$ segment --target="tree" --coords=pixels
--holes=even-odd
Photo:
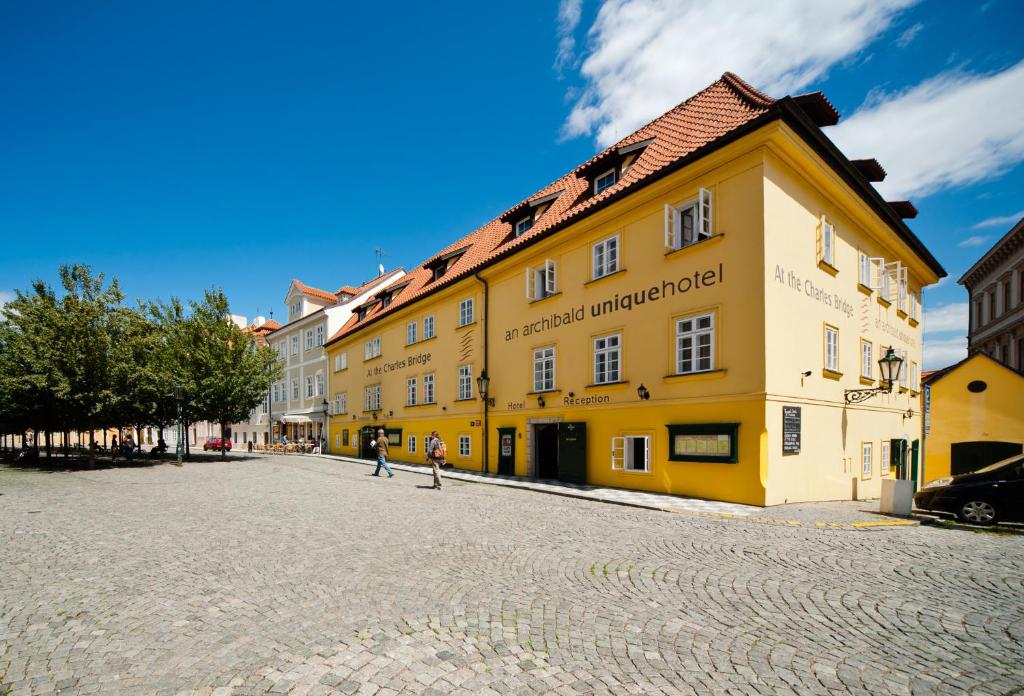
[[[192,314],[189,322],[192,335],[192,351],[190,355],[196,380],[196,399],[199,412],[204,419],[220,423],[222,437],[226,435],[227,425],[246,419],[254,408],[261,402],[273,382],[281,376],[275,351],[268,347],[258,348],[253,336],[244,332],[230,320],[228,301],[222,291],[206,291],[203,302],[191,302]],[[222,447],[222,457],[226,454]]]

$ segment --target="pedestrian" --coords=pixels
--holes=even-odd
[[[135,446],[133,437],[130,432],[125,438],[123,443],[125,452],[127,456],[128,461],[131,462],[133,461],[133,457]]]
[[[437,431],[432,431],[430,438],[430,442],[428,446],[428,451],[433,473],[433,488],[437,490],[442,490],[442,485],[440,473],[440,468],[444,459],[445,451],[445,446]]]
[[[382,466],[387,473],[389,478],[395,477],[386,460],[388,455],[388,442],[383,429],[377,430],[377,437],[376,441],[370,444],[376,449],[377,455],[377,465],[373,476],[379,476]]]

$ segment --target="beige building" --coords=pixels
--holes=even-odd
[[[969,354],[983,353],[1019,371],[1024,369],[1024,217],[957,281],[968,290],[970,298],[970,313],[968,349]]]
[[[328,408],[327,394],[328,366],[324,343],[347,322],[351,315],[377,292],[405,275],[404,270],[398,269],[379,276],[357,287],[344,286],[333,292],[322,290],[293,279],[286,295],[287,324],[266,335],[267,343],[275,349],[284,368],[283,377],[272,386],[269,397],[270,422],[266,425],[271,442],[279,442],[284,435],[292,442],[306,440],[320,441]],[[262,443],[264,438],[258,437],[257,442]]]

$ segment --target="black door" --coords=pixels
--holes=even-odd
[[[544,479],[559,479],[559,429],[557,423],[536,425],[535,436],[536,443],[535,447],[536,463],[536,477]]]
[[[569,423],[560,423],[558,431],[558,478],[565,482],[581,484],[586,483],[586,422],[571,422]]]
[[[375,432],[372,427],[367,427],[360,430],[359,454],[360,458],[369,459],[376,459],[376,454],[374,449],[370,444]]]
[[[1022,453],[1022,444],[1018,443],[994,441],[957,442],[951,445],[951,475],[970,473],[979,469],[1006,458]]]
[[[498,474],[511,476],[515,474],[515,428],[498,428],[499,445],[498,458]]]

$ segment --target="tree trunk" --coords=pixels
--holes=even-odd
[[[88,463],[91,468],[95,465],[95,432],[90,429],[89,434]]]
[[[221,437],[221,448],[222,459],[226,459],[226,446],[225,437],[226,425],[227,425],[225,421],[220,421]]]
[[[44,433],[46,455],[48,460],[52,455],[52,436],[51,432],[48,428]]]

